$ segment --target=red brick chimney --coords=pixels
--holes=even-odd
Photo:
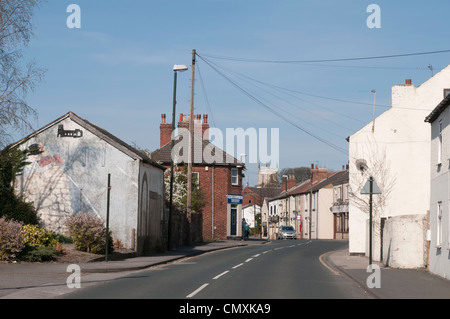
[[[166,114],[161,114],[162,120],[160,126],[160,147],[161,147],[165,145],[171,141],[172,125],[172,123],[166,123]]]
[[[209,125],[207,122],[208,115],[203,115],[203,123],[202,123],[200,114],[196,114],[198,115],[194,115],[194,132],[200,136],[202,136],[205,140],[209,140],[209,135],[208,131],[209,129]],[[161,118],[162,118],[160,126],[160,147],[164,146],[171,141],[172,123],[166,123],[166,114],[161,114]],[[178,128],[184,128],[189,130],[189,115],[181,113],[179,115]]]
[[[295,186],[296,184],[296,182],[295,175],[287,175],[287,188],[288,190]],[[286,189],[286,180],[284,177],[281,183],[282,185],[282,191],[285,191]]]
[[[328,177],[328,173],[326,168],[318,168],[317,165],[315,166],[313,164],[311,165],[312,181],[314,182],[318,181],[319,182],[327,178]]]
[[[189,130],[189,121],[188,116],[182,113],[180,113],[178,125],[177,127],[180,128],[184,128]]]

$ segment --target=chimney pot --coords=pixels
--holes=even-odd
[[[166,124],[166,114],[161,114],[162,120],[163,125],[165,122]]]
[[[411,85],[411,79],[406,79],[405,84],[410,85]]]
[[[209,115],[205,114],[203,116],[203,123],[206,124],[207,124],[207,120],[208,116]]]

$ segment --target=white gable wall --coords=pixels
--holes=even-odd
[[[22,147],[28,147],[33,144],[39,144],[43,153],[27,157],[31,164],[27,166],[16,184],[17,189],[26,196],[27,200],[33,201],[43,224],[49,230],[59,233],[65,233],[66,229],[65,224],[67,217],[80,213],[93,213],[106,220],[107,186],[107,175],[111,173],[110,229],[115,240],[120,240],[127,247],[131,247],[133,241],[132,230],[137,228],[138,194],[139,161],[135,160],[74,122],[70,118],[66,118],[60,122],[40,132],[25,143]],[[78,129],[83,132],[83,136],[78,138],[70,137],[57,137],[58,127],[61,123],[66,131]]]
[[[365,159],[369,167],[374,167],[377,161],[382,164],[385,175],[373,172],[375,181],[383,185],[383,180],[391,191],[379,217],[389,217],[405,215],[425,215],[429,209],[430,183],[430,174],[427,168],[430,164],[430,133],[429,124],[424,122],[425,118],[443,98],[443,89],[450,87],[450,67],[448,67],[418,87],[411,85],[397,85],[392,88],[392,107],[375,119],[375,129],[372,135],[372,122],[350,137],[349,146],[350,189],[359,196],[361,188],[369,176],[366,172],[363,176],[354,163],[358,159]],[[367,253],[368,232],[367,227],[368,214],[361,211],[352,196],[350,196],[349,211],[349,253]],[[380,260],[380,231],[374,230],[375,235],[374,244],[374,260]],[[423,254],[423,247],[418,247],[417,254]]]

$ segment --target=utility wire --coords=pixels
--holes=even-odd
[[[200,82],[202,86],[204,97],[206,103],[210,114],[211,114],[212,120],[214,127],[216,127],[215,121],[214,118],[210,105],[209,100],[207,96],[203,80],[201,74],[199,66],[197,64],[198,75],[199,73]]]
[[[201,54],[207,57],[218,59],[228,60],[233,61],[259,63],[284,63],[288,64],[295,63],[311,63],[332,62],[355,61],[361,60],[365,60],[382,59],[403,57],[425,55],[446,53],[450,53],[450,49],[447,50],[431,51],[412,53],[389,55],[362,57],[343,58],[335,59],[328,59],[306,60],[269,60],[261,59],[241,58],[221,56],[206,54]]]
[[[291,120],[280,114],[257,98],[239,85],[218,69],[207,60],[201,56],[197,54],[198,57],[202,60],[215,71],[229,82],[235,87],[241,91],[251,99],[256,102],[275,115],[281,119],[285,121],[307,134],[325,144],[344,154],[348,154],[347,150],[328,141],[320,137],[315,135],[301,127]]]
[[[229,72],[235,75],[240,78],[247,83],[265,92],[265,93],[275,97],[280,100],[298,109],[299,108],[302,110],[322,119],[330,122],[346,130],[351,131],[347,126],[343,126],[336,122],[324,117],[317,114],[305,108],[300,107],[285,99],[276,94],[269,92],[267,88],[263,88],[259,85],[249,82],[252,81],[265,86],[275,90],[280,91],[280,87],[275,86],[255,79],[240,73],[232,71],[208,60],[211,64],[216,66],[216,68]],[[302,99],[290,93],[286,93],[289,95],[304,102],[317,106],[329,112],[351,119],[359,123],[363,122],[359,119],[357,119],[324,107],[315,103]],[[331,132],[322,128],[318,128],[324,131],[333,135],[336,134]],[[304,122],[309,125],[309,123],[297,118],[299,120]],[[290,113],[291,116],[298,117],[294,114]],[[284,112],[288,113],[287,111]]]

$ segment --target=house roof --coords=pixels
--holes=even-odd
[[[436,120],[439,115],[449,106],[450,102],[450,94],[449,94],[437,105],[429,115],[425,118],[425,122],[427,122],[431,123]]]
[[[259,196],[261,193],[261,197],[266,198],[272,198],[280,194],[282,190],[281,187],[252,187],[248,186],[250,187],[245,187],[253,193]]]
[[[326,178],[320,181],[314,181],[312,186],[309,179],[291,188],[286,191],[281,192],[279,195],[272,198],[269,200],[273,200],[283,198],[287,196],[292,196],[306,193],[311,192],[315,192],[326,186],[330,184],[337,185],[348,182],[349,176],[349,170],[339,171],[334,173]]]
[[[194,160],[193,165],[203,165],[207,166],[211,165],[222,166],[245,166],[243,163],[227,153],[207,140],[201,139],[203,138],[194,132]],[[155,161],[162,164],[167,164],[171,163],[171,142],[165,143],[165,145],[151,153],[151,158]],[[195,145],[201,145],[202,147],[201,154],[202,152],[201,162],[196,162]],[[174,143],[174,147],[184,139],[176,137]],[[215,155],[217,151],[220,156],[220,160],[212,159]],[[211,154],[211,161],[206,160],[204,155],[208,155]],[[180,146],[180,156],[184,156],[183,152],[184,148]],[[176,164],[183,164],[182,160]]]
[[[152,165],[161,169],[166,169],[164,167],[153,160],[145,154],[131,146],[102,128],[82,118],[70,110],[69,112],[52,122],[32,133],[26,137],[15,143],[12,145],[16,145],[24,141],[34,137],[51,127],[68,118],[90,132],[111,145],[121,151],[135,160],[139,160],[145,163]]]

